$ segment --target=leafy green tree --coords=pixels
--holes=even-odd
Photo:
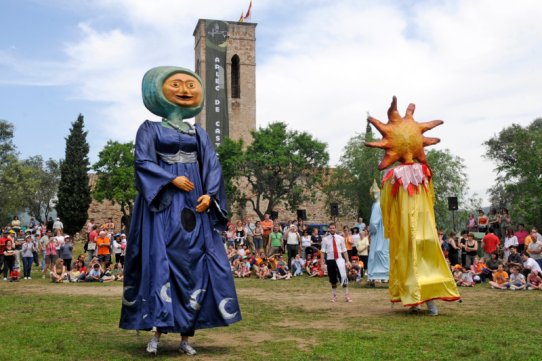
[[[239,205],[242,203],[241,196],[240,187],[238,183],[238,179],[241,174],[240,167],[243,157],[243,140],[241,139],[235,141],[229,138],[225,138],[223,142],[216,149],[221,165],[225,185],[229,211],[230,213],[236,204]]]
[[[331,172],[326,192],[330,202],[338,202],[341,210],[353,212],[367,220],[369,220],[373,200],[370,196],[369,190],[375,179],[378,183],[381,177],[380,172],[377,167],[383,154],[383,150],[376,148],[371,148],[364,146],[364,142],[373,141],[374,137],[371,126],[367,123],[366,132],[354,135],[347,143],[343,150],[340,160],[335,172]]]
[[[0,120],[0,206],[0,220],[4,225],[19,210],[22,205],[22,201],[18,189],[19,185],[18,170],[18,156],[13,142],[14,132],[14,125],[5,120]]]
[[[65,158],[60,167],[60,178],[58,194],[58,202],[56,208],[58,215],[64,224],[64,228],[67,233],[74,233],[79,231],[84,225],[88,217],[88,210],[91,200],[88,172],[89,170],[89,160],[88,158],[89,146],[86,139],[87,133],[84,129],[84,116],[80,114],[77,120],[73,123],[66,141]]]
[[[458,197],[459,208],[465,208],[468,188],[468,177],[464,171],[465,167],[464,161],[461,157],[453,155],[448,149],[440,150],[432,149],[427,152],[427,161],[433,173],[433,183],[435,194],[435,215],[438,227],[445,230],[450,230],[453,228],[451,211],[448,210],[448,197]],[[456,216],[456,224],[461,224],[463,215],[461,213],[461,218]]]
[[[240,153],[238,145],[227,144],[228,151],[219,150],[220,160],[227,175],[239,175],[239,184],[245,184],[237,197],[250,203],[254,210],[262,220],[265,213],[270,213],[278,204],[284,204],[289,210],[294,211],[304,202],[313,199],[322,183],[322,175],[329,159],[325,143],[320,142],[307,133],[288,130],[286,124],[281,122],[276,122],[252,132],[253,143]],[[234,167],[238,167],[238,172],[229,173]]]
[[[542,227],[542,118],[538,118],[525,127],[515,124],[505,128],[492,138],[483,143],[486,148],[486,157],[496,163],[495,169],[497,173],[496,182],[490,190],[491,199],[494,206],[505,206],[509,209],[514,221]]]
[[[131,215],[137,191],[135,187],[134,158],[134,142],[122,143],[110,140],[100,152],[98,161],[92,166],[97,175],[96,184],[92,194],[96,200],[101,201],[107,199],[113,202],[113,204],[119,204],[121,210],[123,214],[128,220]]]
[[[60,162],[50,159],[44,161],[42,157],[38,155],[29,158],[20,162],[20,171],[22,178],[21,183],[24,188],[22,197],[29,214],[42,222],[48,219],[48,215],[52,208],[53,202],[56,197],[60,180]]]

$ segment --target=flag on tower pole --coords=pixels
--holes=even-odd
[[[244,17],[244,19],[250,19],[251,15],[252,0],[250,0],[249,6],[247,11]]]
[[[244,22],[244,13],[243,11],[238,21],[239,22]]]

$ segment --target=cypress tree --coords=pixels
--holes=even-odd
[[[75,122],[72,123],[72,127],[66,141],[65,158],[61,165],[61,176],[58,193],[58,200],[56,208],[58,215],[63,223],[65,233],[72,234],[81,230],[85,223],[88,217],[88,209],[91,202],[91,198],[88,173],[89,169],[89,161],[88,156],[89,150],[89,146],[86,139],[87,133],[84,129],[84,117],[80,114]]]

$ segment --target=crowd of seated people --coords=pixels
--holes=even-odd
[[[542,237],[535,226],[528,233],[523,224],[519,224],[516,230],[509,226],[509,217],[506,211],[502,212],[507,216],[507,223],[508,227],[501,232],[497,232],[495,219],[498,215],[493,209],[487,218],[481,210],[479,220],[475,221],[472,214],[467,225],[471,227],[479,227],[481,217],[485,217],[481,224],[488,225],[485,233],[480,243],[475,239],[475,235],[467,229],[462,232],[458,240],[452,231],[447,238],[440,231],[441,243],[444,252],[448,259],[457,286],[472,287],[479,283],[488,283],[493,289],[526,290],[537,290],[542,289]]]

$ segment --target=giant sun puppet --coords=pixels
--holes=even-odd
[[[378,167],[382,171],[397,162],[401,163],[387,171],[382,181],[382,191],[380,200],[384,225],[385,235],[390,241],[390,260],[389,291],[392,302],[401,302],[405,306],[415,309],[421,304],[427,303],[431,314],[439,314],[432,300],[456,301],[461,298],[440,246],[436,225],[434,210],[434,193],[431,170],[426,161],[424,146],[437,144],[441,139],[425,137],[423,133],[443,123],[443,121],[416,122],[413,117],[415,105],[410,103],[403,118],[397,110],[397,98],[394,96],[388,112],[388,123],[384,123],[372,117],[368,117],[368,122],[374,125],[383,137],[382,141],[366,142],[366,146],[385,149],[385,155]]]

